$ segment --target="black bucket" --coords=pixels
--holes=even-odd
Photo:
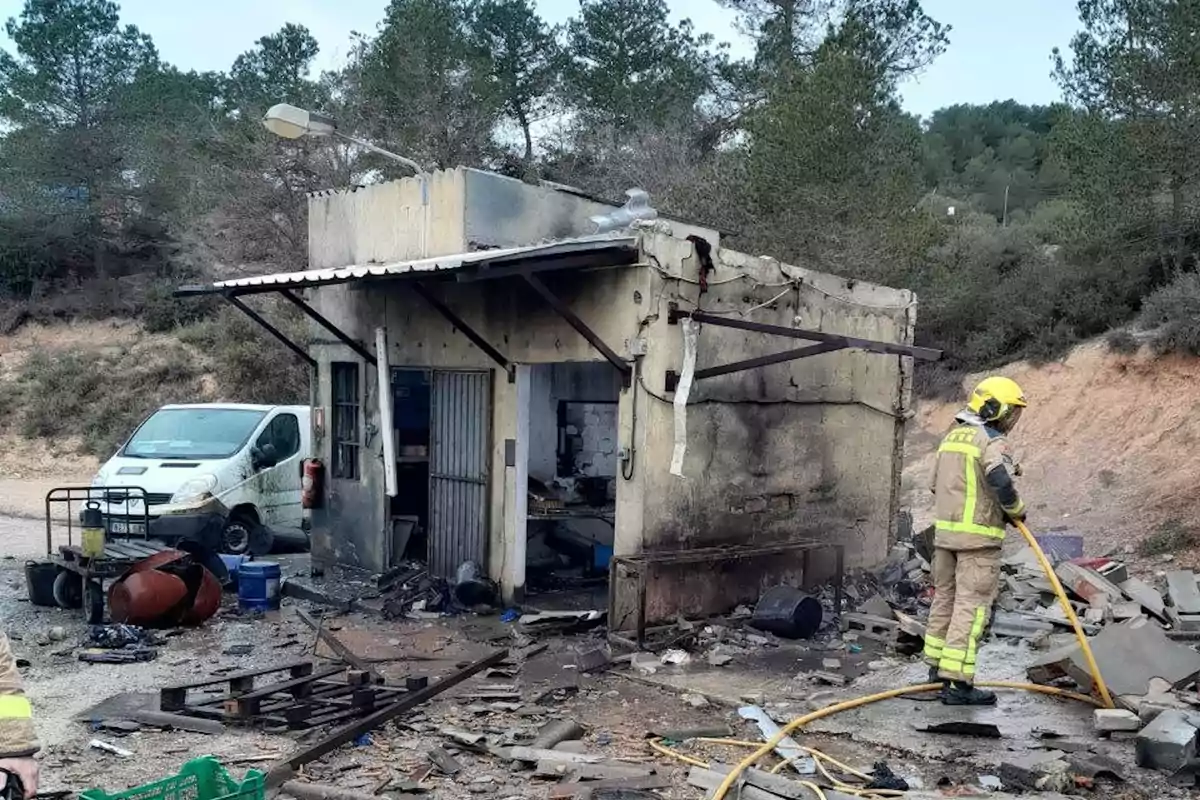
[[[750,622],[751,626],[787,639],[809,639],[820,629],[824,608],[818,600],[790,586],[776,586],[766,591],[760,598]]]
[[[25,565],[25,574],[29,601],[36,606],[55,607],[59,606],[54,597],[54,584],[59,568],[54,562],[45,562],[27,561]]]

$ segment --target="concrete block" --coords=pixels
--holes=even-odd
[[[1130,695],[1141,696],[1149,693],[1151,681],[1160,677],[1171,688],[1180,688],[1200,676],[1200,653],[1170,640],[1160,628],[1143,617],[1118,624],[1109,625],[1090,641],[1093,654],[1111,692],[1119,696]],[[1031,680],[1043,683],[1058,677],[1070,676],[1086,689],[1090,689],[1091,681],[1085,660],[1077,645],[1053,651],[1034,662],[1026,671]]]
[[[1095,709],[1094,714],[1094,727],[1097,732],[1108,733],[1119,731],[1138,731],[1142,726],[1138,714],[1122,709]]]
[[[1096,606],[1102,595],[1106,597],[1111,601],[1118,602],[1124,599],[1122,590],[1117,586],[1100,575],[1096,571],[1068,562],[1063,562],[1054,569],[1063,585],[1084,600]]]
[[[1052,632],[1056,627],[1051,623],[1033,619],[1018,612],[1001,611],[995,614],[991,626],[992,633],[998,636],[1027,639],[1034,638]]]
[[[1182,615],[1200,615],[1200,587],[1197,583],[1196,574],[1188,570],[1173,570],[1166,574],[1168,595],[1176,612]]]
[[[1139,766],[1173,773],[1185,767],[1196,755],[1197,728],[1189,722],[1189,716],[1185,712],[1177,710],[1168,710],[1163,712],[1140,732],[1136,740],[1136,759]]]
[[[1140,722],[1144,726],[1148,725],[1165,711],[1173,710],[1188,711],[1188,707],[1180,701],[1170,695],[1163,695],[1159,696],[1148,696],[1137,701],[1137,711]]]
[[[1160,620],[1166,622],[1165,604],[1161,595],[1152,586],[1137,578],[1131,578],[1120,585],[1123,592],[1132,600],[1140,604],[1146,611]]]

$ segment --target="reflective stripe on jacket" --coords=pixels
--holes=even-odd
[[[1011,462],[1005,438],[995,429],[985,425],[974,416],[960,415],[955,426],[943,439],[939,447],[931,487],[935,493],[935,546],[953,550],[965,550],[1000,547],[1004,539],[1006,518],[1004,510],[987,480],[987,474],[994,469],[1004,469]]]
[[[25,757],[35,754],[39,749],[33,724],[31,704],[24,694],[20,677],[7,637],[0,632],[0,759]]]

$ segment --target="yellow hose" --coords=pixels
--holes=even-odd
[[[1043,694],[1066,697],[1101,707],[1113,708],[1114,704],[1079,621],[1057,576],[1037,541],[1023,522],[1013,521],[1037,557],[1078,639],[1096,689],[1102,698],[1100,702],[1091,697],[1054,687],[1014,682],[985,682],[977,685],[988,688],[1019,689]],[[722,800],[733,786],[742,772],[773,751],[780,742],[798,728],[831,715],[880,701],[915,693],[938,691],[943,688],[940,683],[921,685],[890,690],[838,703],[792,720],[767,741],[757,747],[755,751],[733,767],[712,795],[712,800]],[[660,752],[665,752],[675,757],[687,758],[661,747]]]
[[[1114,703],[1094,657],[1086,636],[1058,578],[1040,546],[1026,525],[1021,520],[1015,520],[1014,524],[1036,555],[1054,590],[1061,607],[1072,625],[1094,683],[1106,708],[1115,708]]]
[[[798,728],[810,723],[838,713],[880,701],[910,694],[939,691],[943,688],[941,683],[916,685],[882,692],[841,702],[813,712],[793,720],[783,727],[779,732],[757,748],[753,753],[734,766],[713,794],[712,800],[722,800],[744,770],[750,767],[764,756],[770,754],[780,742]],[[1054,687],[1013,682],[984,682],[976,685],[989,688],[1019,689],[1047,695],[1066,697],[1100,707],[1103,705],[1092,697]],[[668,751],[673,756],[681,755]]]

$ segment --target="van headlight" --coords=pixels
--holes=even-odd
[[[91,486],[95,487],[104,486],[106,482],[107,478],[104,472],[102,471],[96,474],[93,478],[91,482]]]
[[[217,478],[213,475],[207,475],[188,480],[171,496],[171,503],[185,503],[205,499],[212,495],[217,485]]]

